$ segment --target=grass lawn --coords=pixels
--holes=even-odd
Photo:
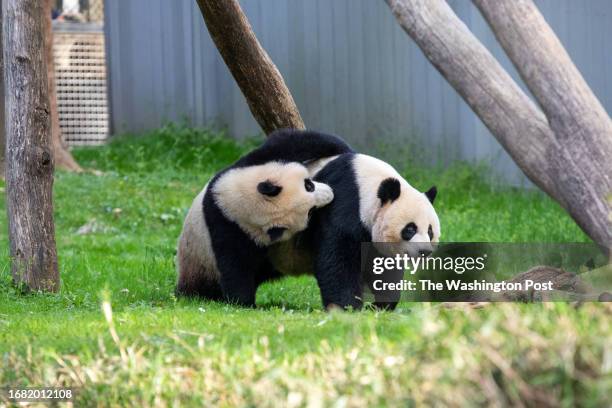
[[[170,126],[138,139],[119,139],[104,147],[74,151],[76,158],[85,167],[102,171],[104,175],[56,173],[54,196],[57,241],[63,288],[58,294],[18,294],[11,285],[4,194],[0,194],[0,373],[0,386],[70,386],[78,389],[78,404],[157,406],[211,404],[249,406],[292,406],[439,405],[530,404],[609,406],[612,393],[611,305],[588,303],[578,307],[563,303],[527,305],[499,304],[479,309],[445,309],[436,304],[401,304],[396,312],[324,313],[313,277],[292,278],[264,286],[258,291],[256,311],[216,303],[176,299],[173,293],[175,279],[174,252],[182,221],[192,200],[211,175],[254,145],[250,142],[239,144],[204,131]],[[484,181],[482,168],[461,164],[446,170],[405,169],[406,178],[421,191],[436,183],[440,194],[436,202],[444,241],[589,242],[561,208],[539,192],[494,187]]]

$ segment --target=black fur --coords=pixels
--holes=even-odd
[[[410,241],[414,236],[417,232],[417,226],[413,222],[409,222],[402,230],[401,233],[402,239],[406,241]]]
[[[287,230],[287,228],[279,227],[274,227],[269,229],[268,229],[267,233],[270,238],[271,241],[275,241],[282,237],[283,233]]]
[[[226,172],[234,168],[241,168],[264,164],[271,161],[292,162],[304,163],[321,158],[351,152],[350,146],[337,136],[310,131],[286,130],[277,131],[270,135],[264,144],[238,160],[235,164],[215,175],[210,182],[202,203],[205,220],[208,226],[213,250],[220,276],[220,289],[217,284],[209,285],[205,282],[199,282],[191,288],[177,288],[178,294],[218,298],[219,288],[224,300],[246,306],[255,306],[255,296],[257,288],[261,283],[280,276],[268,260],[266,249],[256,245],[248,235],[242,231],[236,223],[226,218],[214,199],[212,191],[217,180]]]
[[[317,181],[330,185],[334,192],[334,201],[328,205],[315,211],[306,233],[309,237],[308,243],[315,253],[315,273],[321,293],[323,303],[326,308],[332,304],[345,308],[361,309],[362,305],[363,289],[369,282],[373,275],[361,270],[362,252],[361,243],[373,241],[371,233],[360,220],[360,209],[359,190],[354,168],[355,153],[343,154],[330,162],[313,178]],[[400,194],[401,186],[398,179],[390,178],[382,182],[377,192],[382,204],[397,199]],[[392,294],[386,293],[382,303],[375,294],[374,307],[393,310],[399,300],[399,291]],[[366,253],[365,256],[374,256]]]
[[[333,156],[353,151],[349,145],[343,140],[337,136],[329,134],[320,133],[316,131],[308,130],[281,129],[270,134],[264,144],[238,160],[231,168],[245,167],[264,164],[272,161],[291,162],[297,162],[304,163],[326,157]]]
[[[395,178],[387,178],[381,182],[377,194],[378,198],[381,200],[381,204],[383,205],[390,201],[391,202],[395,201],[400,196],[401,188],[400,182]]]
[[[437,195],[437,188],[438,187],[434,186],[424,193],[429,200],[432,205]]]
[[[340,156],[326,165],[313,179],[328,184],[334,190],[334,201],[328,205],[315,211],[311,219],[307,233],[315,255],[315,274],[321,293],[323,303],[326,308],[331,304],[358,309],[362,307],[362,277],[360,269],[360,262],[361,242],[371,242],[371,234],[360,221],[359,208],[359,193],[353,168],[354,154],[350,153]]]
[[[208,193],[211,189],[208,189],[203,202],[205,219],[208,226],[213,250],[220,275],[221,290],[226,301],[246,306],[255,306],[255,277],[263,263],[265,256],[265,250],[257,246],[246,233],[244,233],[236,223],[227,219],[215,202],[213,195]]]
[[[261,182],[259,183],[257,187],[258,192],[264,195],[272,197],[277,196],[282,190],[282,186],[278,186],[269,181],[265,180],[267,181]]]
[[[315,211],[305,233],[308,237],[307,243],[314,251],[315,259],[314,270],[321,292],[323,304],[326,308],[333,304],[340,307],[358,309],[362,307],[363,287],[371,287],[374,275],[369,271],[361,271],[361,262],[364,258],[363,266],[373,264],[366,257],[380,256],[373,247],[361,248],[361,243],[372,242],[371,232],[361,222],[359,204],[359,191],[354,166],[355,153],[349,153],[340,156],[326,165],[313,179],[328,184],[334,190],[334,200],[328,205]],[[389,177],[380,184],[377,193],[382,205],[399,197],[401,189],[399,180]],[[383,309],[395,309],[401,294],[398,290],[390,292],[374,294],[374,306]],[[400,282],[403,277],[403,271],[398,271],[392,275],[386,276],[386,280],[392,282]],[[438,191],[433,186],[426,194],[432,204]],[[416,230],[416,226],[408,226],[406,228]]]
[[[219,282],[211,279],[201,278],[197,282],[181,281],[178,284],[175,290],[175,295],[178,296],[201,297],[213,300],[219,300],[223,299],[223,296]],[[201,270],[200,273],[204,274],[205,270]]]

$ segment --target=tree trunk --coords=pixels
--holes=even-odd
[[[574,204],[567,207],[571,214],[583,229],[592,231],[591,235],[596,242],[612,244],[612,226],[608,220],[611,210],[606,203],[608,195],[612,195],[612,121],[575,66],[559,40],[531,0],[473,0],[489,24],[496,37],[526,84],[542,108],[558,143],[575,164],[572,174],[565,174],[557,168],[566,201]],[[555,164],[558,168],[567,165],[558,160]]]
[[[5,139],[6,141],[5,132],[5,122],[4,120],[5,110],[4,101],[5,103],[4,82],[4,74],[3,53],[2,42],[0,38],[0,179],[4,180],[5,176]],[[2,17],[3,19],[2,8],[2,1],[0,0],[0,34],[2,31],[3,24]]]
[[[301,129],[305,128],[304,124],[296,105],[280,73],[266,52],[259,43],[252,29],[237,0],[197,0],[200,9],[212,38],[225,62],[245,97],[251,111],[257,121],[267,135],[278,128],[294,128]]]
[[[582,140],[573,140],[578,145],[572,150],[558,140],[550,127],[544,114],[519,87],[491,54],[473,35],[444,0],[386,0],[400,25],[422,50],[428,59],[464,99],[511,156],[529,179],[561,204],[592,239],[608,248],[612,248],[612,229],[605,222],[609,213],[605,199],[594,185],[601,177],[583,172],[583,168],[590,168],[589,160],[599,160],[599,156],[588,157],[590,150]],[[572,155],[578,150],[584,152],[577,157]],[[601,146],[606,151],[605,140]],[[599,163],[595,168],[605,168]]]
[[[31,290],[47,290],[54,291],[59,288],[59,279],[55,241],[52,205],[53,157],[49,148],[51,131],[46,63],[43,33],[45,16],[43,4],[38,0],[4,0],[3,40],[5,68],[4,72],[6,120],[6,190],[12,272],[15,283]]]
[[[70,171],[81,172],[81,168],[67,149],[62,141],[62,137],[59,119],[55,81],[55,72],[53,50],[53,34],[51,17],[52,5],[52,0],[43,0],[44,6],[44,34],[48,84],[49,101],[50,110],[52,135],[51,137],[55,166]]]

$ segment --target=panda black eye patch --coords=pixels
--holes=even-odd
[[[315,190],[315,186],[311,179],[306,178],[304,181],[305,188],[307,192],[312,192]]]
[[[282,187],[274,184],[271,181],[267,180],[259,183],[257,187],[258,192],[264,195],[269,196],[276,196],[281,193]]]
[[[417,228],[416,224],[412,223],[409,223],[402,229],[401,234],[402,239],[408,241],[413,238],[413,237],[417,232]]]
[[[429,225],[428,231],[428,235],[430,239],[430,241],[433,240],[433,230],[431,225]]]

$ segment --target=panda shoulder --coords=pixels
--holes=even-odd
[[[400,177],[399,173],[388,163],[380,159],[364,154],[355,154],[352,161],[355,171],[361,173],[379,174],[388,177]]]

